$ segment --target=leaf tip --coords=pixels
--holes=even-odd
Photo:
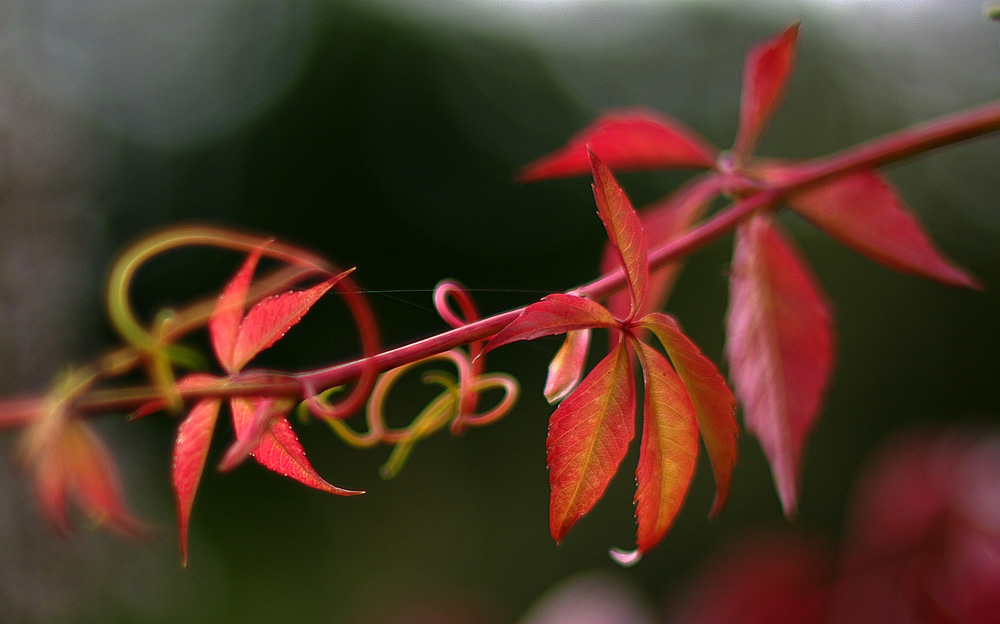
[[[524,184],[539,181],[545,177],[538,173],[539,167],[534,162],[522,166],[515,169],[512,174],[513,181],[518,184]]]
[[[567,396],[569,395],[573,388],[569,387],[557,390],[551,388],[547,385],[543,393],[543,395],[549,405],[555,405]]]
[[[569,395],[577,386],[581,378],[586,362],[587,353],[589,349],[590,329],[568,331],[563,345],[549,364],[548,373],[543,393],[548,403],[553,405],[558,403]]]
[[[231,471],[241,464],[251,453],[239,452],[234,452],[233,447],[231,447],[225,454],[217,466],[217,471],[221,473],[226,473]]]
[[[801,25],[801,20],[792,23],[771,40],[762,43],[762,47],[765,49],[783,52],[788,52],[795,53],[791,49],[797,42],[799,32]]]
[[[567,523],[560,524],[556,524],[553,518],[550,522],[550,535],[557,546],[561,546],[564,537],[570,527],[565,525]]]
[[[727,503],[727,496],[717,490],[713,503],[708,515],[708,519],[714,519],[718,517],[724,509]]]
[[[595,178],[595,182],[599,183],[599,178],[600,172],[606,168],[603,162],[596,155],[589,145],[586,148],[587,154],[593,176]]]
[[[964,270],[956,267],[954,272],[947,284],[954,286],[965,288],[979,292],[985,292],[985,284],[981,279]]]
[[[798,485],[795,479],[779,479],[779,483],[778,492],[784,514],[787,520],[792,521],[796,519],[798,512]]]
[[[739,160],[746,158],[753,150],[761,133],[770,120],[776,108],[784,96],[795,61],[795,49],[800,22],[795,22],[775,37],[756,44],[747,54],[744,68],[740,110],[740,119],[736,142],[733,151]]]
[[[629,568],[637,564],[642,559],[643,553],[641,550],[637,549],[629,551],[617,548],[612,548],[608,550],[610,556],[616,563],[625,568]]]

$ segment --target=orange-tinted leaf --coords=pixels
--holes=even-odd
[[[740,111],[739,129],[734,149],[737,158],[743,158],[751,154],[761,133],[766,126],[784,95],[795,62],[795,47],[798,31],[798,24],[793,24],[778,36],[754,46],[748,53],[744,67]]]
[[[247,314],[240,325],[231,360],[234,370],[240,370],[259,353],[271,346],[288,332],[329,289],[351,271],[347,271],[333,278],[304,291],[291,291],[272,296],[257,303]]]
[[[716,483],[716,495],[710,515],[716,515],[721,511],[727,500],[732,471],[737,459],[737,446],[738,426],[734,417],[735,399],[716,367],[683,332],[674,319],[668,315],[657,313],[643,318],[640,325],[654,333],[666,350],[687,391],[696,413],[698,423],[712,466]]]
[[[591,159],[594,181],[593,188],[599,215],[605,227],[611,244],[616,251],[626,274],[630,299],[630,310],[628,320],[632,319],[643,304],[646,294],[649,275],[647,245],[642,225],[629,200],[607,167],[591,152]]]
[[[712,199],[718,192],[717,178],[709,176],[699,178],[683,186],[664,199],[640,209],[639,214],[649,248],[655,248],[682,235],[704,214]],[[678,261],[666,265],[652,272],[648,281],[647,293],[643,307],[637,313],[637,317],[664,307],[684,263]],[[624,318],[629,314],[630,294],[626,291],[618,291],[607,300],[607,308],[618,318]],[[620,267],[618,251],[609,243],[605,246],[600,267],[602,273],[608,273]]]
[[[308,460],[304,451],[289,423],[283,415],[275,415],[266,433],[252,453],[256,461],[270,470],[316,489],[339,495],[354,495],[362,492],[348,490],[332,485],[320,477]],[[257,410],[256,402],[263,400],[259,398],[235,398],[230,401],[234,427],[238,439],[249,434]]]
[[[795,513],[800,474],[800,463],[806,439],[816,421],[832,369],[834,344],[831,313],[824,294],[802,258],[765,216],[756,216],[738,229],[731,276],[730,305],[727,315],[727,355],[736,392],[743,406],[747,426],[759,439],[768,458],[785,513],[791,515]]]
[[[805,192],[791,196],[788,201],[791,207],[843,244],[893,269],[926,277],[949,285],[978,288],[978,282],[966,272],[947,259],[937,248],[886,181],[872,171],[859,171]]]
[[[220,399],[204,399],[197,402],[179,426],[173,453],[172,470],[172,482],[178,508],[178,532],[182,564],[187,565],[187,538],[189,522],[194,499],[206,460],[221,403]]]
[[[632,366],[626,343],[623,339],[584,379],[577,388],[557,408],[550,419],[546,446],[550,488],[550,531],[557,544],[578,519],[588,512],[602,495],[625,455],[634,433],[635,402]]]
[[[544,396],[551,405],[563,399],[574,389],[581,379],[588,351],[591,333],[589,329],[568,331],[563,345],[550,363],[544,392]]]
[[[261,256],[263,247],[252,250],[240,268],[223,290],[208,323],[210,339],[217,358],[224,370],[229,373],[236,372],[240,367],[234,366],[233,354],[237,339],[239,327],[242,319],[246,300],[255,270]]]
[[[532,340],[541,337],[566,333],[572,331],[599,327],[614,328],[619,326],[606,308],[595,302],[575,295],[561,294],[554,294],[544,297],[541,301],[527,306],[523,312],[492,339],[483,349],[482,354],[513,341]]]
[[[104,445],[86,424],[76,419],[61,420],[45,432],[45,439],[39,441],[30,459],[34,462],[35,490],[43,513],[56,530],[64,534],[69,532],[69,522],[66,516],[66,502],[68,497],[73,499],[83,512],[97,524],[105,524],[127,535],[138,536],[147,532],[146,525],[133,516],[125,504],[118,472]]]
[[[666,533],[683,503],[695,471],[698,449],[698,429],[694,407],[679,376],[660,353],[639,341],[635,341],[643,368],[645,392],[643,422],[639,460],[636,474],[637,488],[635,496],[637,526],[637,548],[640,553],[647,552],[657,544]]]
[[[707,168],[713,165],[717,150],[693,131],[674,119],[654,111],[633,109],[613,112],[603,115],[573,137],[564,147],[525,166],[516,175],[521,182],[588,174],[592,170],[587,152],[588,148],[599,156],[612,169],[617,171],[697,167]]]

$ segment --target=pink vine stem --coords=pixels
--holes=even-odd
[[[738,224],[756,211],[773,208],[785,195],[857,170],[873,168],[901,160],[940,147],[980,136],[1000,129],[1000,101],[903,129],[827,156],[795,165],[787,179],[739,200],[682,236],[651,250],[649,257],[650,269],[656,269],[695,251],[727,234]],[[182,397],[188,400],[207,396],[259,395],[301,397],[311,389],[332,387],[356,381],[372,374],[424,359],[473,342],[487,339],[497,333],[521,313],[523,307],[468,323],[428,338],[366,357],[315,370],[296,373],[265,373],[248,371],[245,375],[233,377],[230,384],[217,389],[181,391]],[[75,401],[76,409],[90,413],[129,409],[158,398],[157,389],[148,386],[89,390]],[[626,282],[622,270],[615,270],[570,291],[592,299],[601,299],[623,288]]]

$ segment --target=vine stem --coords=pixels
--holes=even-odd
[[[796,164],[788,169],[789,175],[782,181],[739,200],[682,236],[651,250],[649,260],[651,271],[687,255],[724,236],[756,211],[771,208],[789,194],[857,170],[878,167],[938,148],[1000,130],[1000,100],[989,104],[912,126],[821,158]],[[431,337],[373,355],[324,368],[297,373],[269,373],[251,372],[231,377],[231,382],[224,387],[207,390],[185,390],[180,393],[186,399],[255,395],[302,397],[304,388],[326,388],[355,381],[368,371],[383,371],[420,360],[495,335],[523,311],[522,307],[476,321]],[[91,390],[77,398],[75,408],[88,413],[130,409],[159,398],[158,390],[150,385],[127,388]],[[625,287],[625,274],[619,269],[569,291],[593,299],[601,299]]]

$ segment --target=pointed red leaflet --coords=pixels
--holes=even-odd
[[[593,188],[599,215],[605,227],[611,244],[617,251],[626,275],[630,297],[630,310],[627,319],[632,320],[644,303],[649,275],[648,260],[648,249],[642,225],[629,200],[607,167],[591,151],[590,155],[594,180]]]
[[[573,393],[560,404],[550,418],[546,445],[550,488],[550,533],[558,544],[578,519],[588,512],[602,495],[625,455],[634,433],[635,402],[633,372],[626,341],[622,340],[584,379]]]
[[[800,462],[806,439],[816,421],[832,368],[834,344],[831,314],[825,296],[804,261],[765,216],[756,216],[737,230],[731,278],[730,306],[727,315],[727,355],[736,392],[743,406],[747,427],[759,438],[769,462],[786,515],[795,514],[800,476]]]
[[[513,342],[566,333],[570,331],[600,327],[609,328],[617,328],[617,322],[605,308],[596,302],[574,295],[564,294],[553,294],[545,297],[539,302],[529,305],[520,315],[493,338],[483,349],[483,354],[500,346]]]
[[[208,329],[213,349],[220,364],[227,373],[237,372],[240,367],[234,366],[233,354],[248,292],[258,263],[263,250],[263,246],[255,249],[249,254],[240,268],[223,290],[208,323]]]
[[[270,297],[261,301],[250,310],[240,325],[233,350],[232,363],[236,370],[240,370],[259,353],[271,346],[288,332],[331,287],[350,273],[353,268],[305,291],[291,291]]]
[[[888,183],[874,172],[865,170],[839,178],[835,181],[790,197],[788,201],[791,207],[843,244],[876,261],[896,270],[929,278],[946,284],[979,289],[979,283],[966,272],[947,259],[937,248]]]
[[[784,95],[795,62],[795,47],[799,24],[793,24],[778,36],[754,46],[748,53],[744,67],[740,111],[739,130],[733,150],[738,160],[744,159],[752,153],[758,138],[766,126]]]
[[[550,404],[556,403],[563,399],[576,387],[582,376],[588,351],[591,331],[586,329],[567,332],[563,345],[550,362],[544,393],[545,397]]]
[[[175,441],[172,459],[171,479],[178,510],[178,534],[183,566],[187,564],[187,533],[193,503],[202,474],[221,403],[220,399],[204,399],[197,402],[179,426]],[[218,383],[218,379],[212,376],[203,374],[190,374],[177,383],[178,389],[200,389],[209,388]]]
[[[221,472],[227,472],[235,468],[255,451],[268,431],[276,416],[284,415],[275,404],[277,400],[273,397],[249,397],[245,399],[252,407],[253,414],[248,423],[241,424],[241,428],[237,429],[236,441],[227,449],[218,467]]]
[[[718,179],[712,176],[698,178],[682,187],[664,199],[640,209],[639,213],[648,247],[657,247],[684,234],[705,212],[711,200],[719,191]],[[682,261],[675,261],[654,271],[649,276],[645,304],[636,314],[640,316],[654,310],[663,309],[683,265]],[[618,318],[627,318],[631,297],[627,291],[618,291],[607,300],[607,308]],[[621,266],[617,250],[610,243],[605,246],[600,267],[602,273],[610,272]]]
[[[182,564],[187,565],[187,537],[189,522],[194,500],[205,463],[221,403],[219,399],[203,399],[195,404],[183,422],[179,425],[173,453],[172,468],[172,483],[177,503],[178,519],[178,533]]]
[[[636,473],[637,488],[635,496],[637,527],[637,548],[640,553],[647,552],[655,546],[667,532],[683,503],[695,471],[698,449],[698,430],[694,407],[680,378],[661,353],[636,340],[632,342],[638,350],[643,369],[645,393],[642,431],[639,461]]]
[[[267,431],[252,454],[257,462],[274,472],[293,479],[313,488],[339,495],[355,495],[363,492],[342,489],[323,480],[311,465],[301,445],[286,418],[282,415],[275,415]],[[230,401],[234,427],[238,439],[248,434],[257,410],[254,401],[261,399],[235,398]]]
[[[738,426],[734,417],[735,399],[717,368],[682,331],[676,321],[667,315],[656,312],[640,320],[640,326],[651,331],[663,345],[683,383],[695,410],[699,428],[711,462],[716,482],[716,495],[710,515],[715,516],[721,511],[727,499],[733,469],[737,460],[737,446]]]
[[[617,171],[680,168],[708,168],[713,165],[717,150],[695,132],[679,122],[659,112],[642,109],[631,109],[611,112],[603,115],[573,137],[564,147],[525,166],[517,174],[517,180],[524,182],[588,174],[591,168],[587,153],[588,148],[599,156],[612,169]]]

